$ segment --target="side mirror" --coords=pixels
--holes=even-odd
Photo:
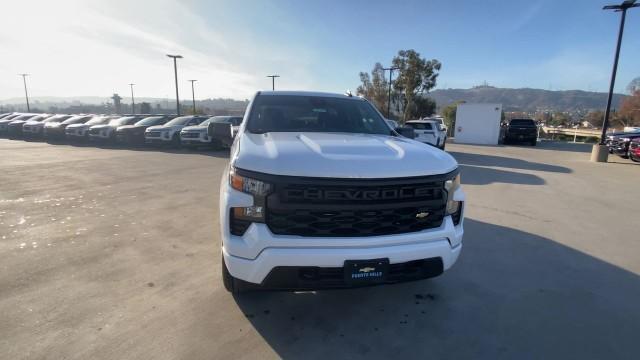
[[[233,135],[232,125],[228,123],[209,123],[207,131],[208,136],[213,138],[217,140],[226,145],[230,146],[233,142],[234,134]]]
[[[395,128],[395,131],[402,136],[405,137],[412,139],[416,138],[415,137],[415,132],[413,128],[408,126],[403,126]]]

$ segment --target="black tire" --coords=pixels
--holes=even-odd
[[[223,285],[227,291],[233,294],[237,294],[241,293],[241,289],[240,282],[230,274],[228,270],[224,261],[224,257],[221,258],[222,275]]]
[[[440,148],[440,149],[444,151],[445,150],[446,142],[443,142],[443,143]]]
[[[532,140],[530,144],[532,146],[536,146],[537,144],[537,140]]]
[[[640,160],[630,153],[629,155],[629,159],[633,161],[634,162],[640,162]]]
[[[171,143],[172,147],[177,148],[181,147],[181,142],[178,134],[174,134],[172,138]]]

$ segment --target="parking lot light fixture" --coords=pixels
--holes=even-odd
[[[191,82],[192,91],[192,95],[193,113],[195,116],[196,112],[196,105],[195,100],[194,83],[198,80],[192,79],[187,81]]]
[[[619,56],[625,23],[626,13],[628,9],[640,6],[635,0],[626,0],[618,5],[608,5],[603,7],[603,10],[613,10],[617,12],[621,12],[621,16],[617,41],[611,78],[606,108],[600,141],[601,146],[605,144],[606,132],[608,127],[613,93],[618,64]]]
[[[134,95],[133,86],[135,85],[134,83],[130,83],[131,92],[132,106],[132,114],[135,115],[135,106]]]
[[[603,10],[613,10],[617,12],[621,12],[621,16],[617,41],[614,59],[609,90],[600,139],[599,143],[593,146],[591,157],[592,162],[608,162],[608,150],[605,144],[606,140],[606,133],[608,128],[611,109],[611,105],[620,51],[626,15],[628,9],[640,6],[640,4],[636,4],[636,0],[626,0],[618,5],[608,5],[603,7]]]
[[[24,74],[19,74],[17,75],[22,76],[23,80],[25,95],[26,100],[27,112],[30,112],[30,108],[28,95],[26,81],[26,77],[30,75],[26,73],[22,73]]]
[[[389,78],[388,97],[387,117],[388,118],[390,118],[390,110],[391,94],[392,76],[392,72],[395,70],[399,70],[399,68],[397,67],[390,67],[388,68],[383,68],[383,71],[389,71]]]
[[[167,54],[166,56],[171,58],[173,59],[174,67],[175,84],[176,94],[176,113],[179,117],[180,113],[180,107],[179,98],[178,88],[177,67],[177,61],[175,61],[179,58],[184,58],[180,55],[175,55]]]
[[[272,75],[267,75],[268,78],[269,76],[272,80],[272,91],[275,91],[275,78],[281,77],[279,76],[281,75],[274,74]]]

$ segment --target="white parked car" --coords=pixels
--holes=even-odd
[[[445,146],[446,138],[446,132],[442,131],[438,122],[433,120],[410,120],[405,123],[405,126],[413,127],[415,134],[415,140],[428,144],[429,144],[444,150]]]
[[[238,292],[248,288],[304,290],[372,285],[417,280],[437,276],[454,264],[461,253],[465,195],[460,185],[458,164],[452,156],[436,148],[402,136],[390,130],[382,115],[366,99],[336,94],[274,91],[257,93],[252,100],[231,148],[230,162],[221,180],[219,209],[222,258],[222,277],[226,290]],[[217,127],[209,126],[211,133]]]
[[[124,116],[110,120],[108,123],[95,125],[91,126],[88,131],[89,140],[93,141],[110,142],[115,142],[116,136],[116,130],[119,126],[130,125],[135,123],[143,118],[145,116]]]
[[[22,133],[24,137],[42,137],[44,132],[44,126],[49,123],[59,123],[66,120],[70,118],[75,115],[63,115],[62,114],[49,117],[41,121],[28,121],[23,124],[22,129]]]
[[[82,140],[86,141],[89,137],[89,129],[93,126],[97,125],[106,124],[111,120],[121,116],[107,115],[96,115],[86,122],[73,124],[68,125],[65,129],[65,135],[66,139],[71,141],[78,140]]]
[[[175,118],[163,125],[153,126],[150,127],[145,130],[145,143],[150,144],[157,144],[172,145],[176,147],[180,146],[180,131],[185,127],[198,125],[210,117],[211,116],[188,115],[190,116],[182,116]]]

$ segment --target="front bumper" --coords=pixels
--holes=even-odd
[[[459,224],[455,226],[451,217],[446,215],[440,227],[421,231],[398,234],[363,237],[309,237],[290,235],[277,235],[272,233],[266,224],[253,222],[242,236],[231,235],[229,231],[229,207],[253,205],[253,198],[245,193],[239,192],[223,184],[221,190],[221,199],[220,203],[222,252],[227,269],[232,276],[243,281],[269,288],[273,287],[271,278],[283,268],[293,269],[294,274],[300,268],[332,269],[339,272],[346,260],[362,260],[388,258],[391,266],[419,261],[441,261],[441,270],[433,269],[425,272],[419,278],[435,276],[450,268],[458,259],[462,246],[464,209]],[[300,286],[299,282],[288,286],[278,283],[277,288],[323,288],[322,283]],[[464,192],[460,189],[453,194],[456,201],[464,201]],[[334,283],[332,287],[343,287],[344,284]],[[388,282],[399,281],[392,277]]]
[[[28,137],[38,137],[42,136],[43,128],[42,126],[23,126],[23,136]]]
[[[145,141],[144,134],[140,134],[124,132],[116,132],[116,141],[120,143],[133,144],[143,144]]]

